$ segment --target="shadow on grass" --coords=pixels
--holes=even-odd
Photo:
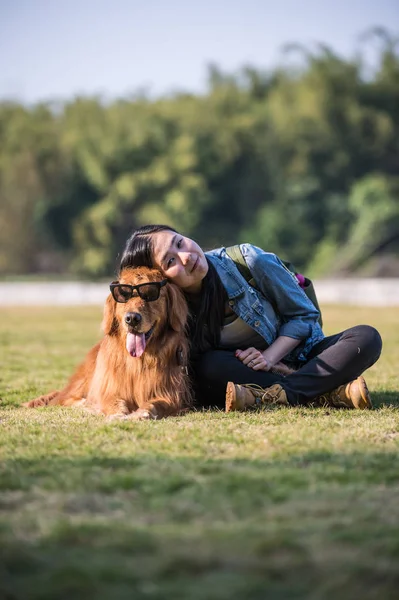
[[[396,452],[342,453],[313,451],[284,458],[263,460],[233,460],[143,455],[127,458],[72,458],[48,457],[38,460],[16,459],[3,465],[0,513],[6,516],[0,535],[0,597],[10,600],[118,599],[203,600],[331,598],[393,599],[397,582],[396,564],[399,557],[399,548],[393,523],[399,516],[398,508]]]
[[[320,599],[363,600],[394,599],[398,582],[395,572],[395,561],[385,550],[385,564],[371,556],[373,548],[361,550],[328,537],[320,547],[322,554],[318,555],[318,547],[295,533],[262,531],[261,526],[257,532],[205,531],[199,534],[178,531],[125,527],[106,527],[102,525],[60,525],[36,544],[14,540],[1,550],[4,558],[0,587],[0,597],[9,600],[84,600],[91,598],[98,600],[146,600],[150,598],[155,600],[262,600],[269,598],[279,600]]]
[[[391,392],[372,392],[371,395],[373,404],[376,409],[380,408],[384,406],[391,406],[399,408],[399,389]]]
[[[399,516],[397,453],[393,451],[375,451],[339,452],[315,451],[259,460],[140,454],[125,458],[104,456],[76,457],[47,456],[33,459],[14,458],[1,464],[0,510],[4,524],[0,534],[0,597],[10,600],[129,599],[180,600],[291,599],[361,599],[394,598],[399,581],[396,571],[399,549],[394,524]]]
[[[394,407],[399,408],[399,389],[394,391],[384,392],[371,392],[372,401],[375,409],[381,408],[385,406],[390,406]],[[0,407],[20,408],[22,404],[20,400],[13,400],[9,394],[3,394],[0,398]],[[309,407],[309,410],[312,410],[312,407]],[[220,411],[220,408],[214,409]],[[22,394],[18,394],[19,398]],[[25,391],[23,395],[26,395]]]
[[[54,456],[38,458],[18,458],[2,462],[0,470],[0,490],[26,490],[41,489],[51,492],[112,494],[119,490],[134,492],[134,501],[137,507],[157,510],[165,505],[170,505],[170,512],[174,513],[174,497],[184,498],[187,503],[188,518],[195,516],[196,506],[201,514],[208,511],[221,517],[225,514],[226,503],[231,503],[234,518],[239,518],[259,508],[259,502],[277,503],[295,497],[300,490],[321,489],[326,486],[346,486],[393,485],[399,483],[396,448],[389,450],[391,444],[396,442],[399,431],[383,433],[379,442],[386,442],[387,446],[375,451],[365,447],[358,451],[348,450],[348,453],[320,450],[302,452],[291,449],[288,457],[274,456],[263,459],[211,458],[206,456],[198,458],[178,455],[141,453],[131,457],[66,457]],[[185,518],[180,509],[177,513],[177,519]],[[4,502],[0,497],[0,509]]]

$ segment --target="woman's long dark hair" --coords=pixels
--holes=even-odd
[[[164,231],[171,231],[175,233],[179,233],[173,228],[166,225],[145,225],[134,231],[130,238],[127,240],[120,264],[120,272],[125,268],[145,266],[149,268],[154,268],[152,235]]]
[[[215,348],[219,347],[221,329],[223,325],[227,295],[226,291],[215,268],[206,256],[209,268],[203,282],[200,295],[196,296],[189,294],[185,294],[190,310],[189,334],[193,350],[201,352],[211,347]],[[144,266],[154,269],[152,235],[164,231],[170,231],[178,233],[174,228],[166,225],[146,225],[136,230],[127,241],[120,263],[120,272],[125,268]]]

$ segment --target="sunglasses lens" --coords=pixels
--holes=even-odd
[[[113,289],[114,293],[114,297],[116,301],[122,303],[126,303],[132,296],[132,291],[130,287],[121,285],[118,285]]]
[[[139,294],[142,299],[148,302],[154,301],[158,299],[159,298],[160,288],[158,284],[156,283],[150,283],[146,285],[141,285],[138,289]]]

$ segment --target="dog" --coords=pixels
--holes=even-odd
[[[179,414],[192,404],[191,390],[187,373],[188,343],[186,332],[188,313],[187,303],[181,290],[175,285],[167,281],[158,270],[142,267],[122,269],[118,280],[110,285],[111,292],[106,300],[102,325],[104,338],[90,350],[84,361],[77,369],[63,390],[54,391],[23,404],[30,408],[48,405],[59,405],[66,406],[81,405],[111,418],[128,418],[134,420],[155,419]]]

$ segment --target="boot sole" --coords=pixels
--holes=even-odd
[[[228,382],[226,390],[225,409],[226,413],[237,410],[236,409],[236,391],[234,383],[230,382]]]
[[[359,409],[372,409],[373,407],[370,395],[367,386],[366,382],[363,376],[357,377],[356,383],[358,384],[358,388],[361,396],[362,401],[359,401],[355,406]]]

